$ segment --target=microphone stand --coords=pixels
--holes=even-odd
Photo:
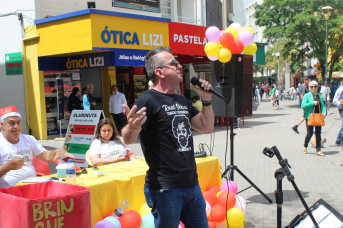
[[[265,155],[271,158],[275,155],[277,158],[281,167],[283,167],[275,171],[275,177],[277,181],[277,190],[274,192],[275,194],[277,206],[277,228],[282,228],[282,211],[283,197],[282,184],[282,180],[286,175],[288,180],[292,183],[293,187],[295,190],[302,203],[316,228],[319,228],[319,225],[317,223],[304,199],[299,190],[294,180],[295,179],[293,175],[291,173],[289,168],[292,168],[289,164],[287,159],[283,159],[279,151],[276,146],[271,147],[273,148],[264,148],[263,153]]]

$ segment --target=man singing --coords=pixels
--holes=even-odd
[[[47,162],[52,162],[58,159],[62,156],[76,158],[62,149],[58,149],[51,151],[49,151],[39,144],[36,139],[32,136],[21,134],[22,127],[21,116],[16,107],[14,106],[9,106],[5,108],[0,108],[1,122],[0,123],[2,131],[0,134],[0,188],[13,186],[20,181],[31,177],[35,177],[36,173],[34,168],[32,165],[33,156]]]
[[[182,80],[182,67],[174,58],[169,47],[152,49],[146,56],[145,65],[148,75],[155,86],[143,94],[136,102],[131,111],[126,104],[124,105],[128,119],[128,124],[123,128],[122,132],[125,143],[135,143],[139,134],[143,152],[149,168],[147,172],[144,190],[146,201],[151,208],[156,228],[177,228],[181,219],[186,227],[199,228],[208,228],[208,223],[205,209],[206,205],[199,185],[194,156],[193,139],[190,127],[200,132],[207,134],[213,132],[214,115],[212,105],[211,93],[207,92],[212,86],[206,81],[199,79],[204,89],[198,88],[191,84],[191,88],[202,98],[203,109],[201,114],[188,99],[175,93],[176,88]]]

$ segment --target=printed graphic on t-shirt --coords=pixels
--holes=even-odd
[[[29,150],[22,150],[18,151],[12,151],[8,154],[9,160],[11,160],[17,157],[21,157],[20,158],[28,157],[28,160],[26,160],[24,159],[24,162],[23,166],[29,167],[31,166],[32,158],[30,158],[30,155]]]
[[[183,148],[178,148],[178,151],[181,152],[187,151],[191,151],[191,147],[187,147],[188,145],[188,139],[192,134],[191,129],[191,125],[188,118],[184,115],[175,115],[172,122],[172,129],[174,137],[178,139],[179,145]]]
[[[107,148],[103,149],[102,153],[102,157],[105,158],[110,158],[115,159],[120,153],[123,149],[126,149],[123,146],[114,144],[115,145],[111,144],[113,145],[108,145]]]

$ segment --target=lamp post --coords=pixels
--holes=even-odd
[[[329,6],[326,6],[321,9],[325,12],[324,13],[326,20],[326,42],[325,59],[325,72],[324,72],[326,83],[327,81],[327,56],[328,46],[327,48],[328,42],[328,20],[331,15],[331,10],[333,10],[333,8]]]
[[[280,73],[279,68],[279,60],[280,54],[279,49],[278,47],[278,52],[276,53],[271,54],[274,55],[278,57],[278,71],[277,76],[278,84],[277,82],[278,86],[280,85],[279,78],[279,71]]]

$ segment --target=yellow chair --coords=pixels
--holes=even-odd
[[[92,166],[90,167],[94,166],[92,163],[92,162],[89,156],[89,150],[88,150],[85,155],[86,160],[89,166]],[[97,166],[102,166],[102,164],[98,164]]]
[[[89,151],[88,149],[85,155],[86,160],[89,166],[93,166],[93,165],[89,156]]]

